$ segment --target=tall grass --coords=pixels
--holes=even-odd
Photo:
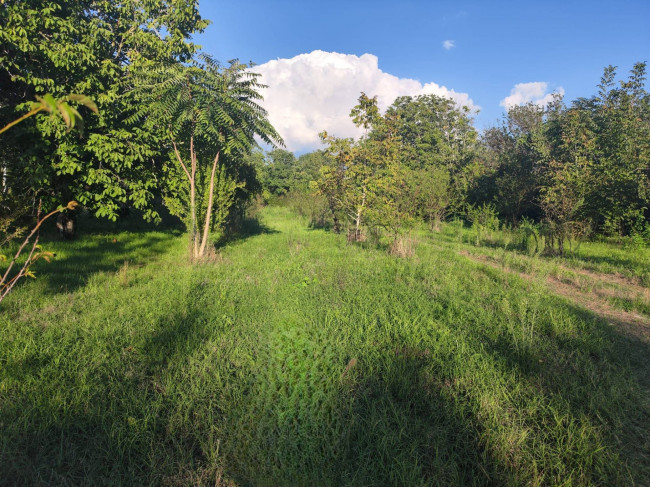
[[[73,244],[55,243],[58,261],[39,270],[39,279],[17,288],[0,316],[0,485],[15,485],[333,485],[643,485],[650,477],[648,446],[648,344],[620,335],[616,329],[570,302],[550,294],[544,285],[477,264],[459,255],[452,246],[421,239],[414,256],[402,260],[379,250],[346,244],[343,237],[309,227],[284,208],[265,208],[258,231],[220,247],[220,258],[207,265],[189,265],[185,259],[185,238],[160,231],[88,235]]]

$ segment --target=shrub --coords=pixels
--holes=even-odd
[[[487,231],[489,233],[491,239],[491,233],[499,228],[499,221],[496,208],[492,203],[485,203],[479,206],[468,204],[466,208],[466,212],[467,218],[472,225],[475,238],[475,245],[480,245],[481,240]]]

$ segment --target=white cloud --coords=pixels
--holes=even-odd
[[[473,109],[478,109],[466,93],[459,93],[432,82],[424,84],[414,79],[400,78],[378,69],[378,58],[370,53],[359,56],[317,50],[310,53],[298,55],[290,59],[278,59],[256,66],[251,70],[262,75],[261,82],[270,86],[262,91],[264,98],[263,106],[269,113],[269,119],[284,139],[288,149],[293,151],[312,150],[322,147],[317,134],[324,130],[337,137],[357,137],[363,132],[350,121],[349,114],[362,91],[369,96],[377,96],[380,109],[385,110],[398,96],[407,95],[433,94],[453,99],[460,105],[466,105]]]
[[[548,87],[548,83],[544,82],[532,82],[528,83],[520,83],[515,85],[509,96],[500,101],[500,105],[508,109],[514,106],[526,104],[531,102],[540,106],[545,106],[552,101],[554,93],[564,94],[564,88],[559,87],[553,92],[547,93]]]
[[[455,41],[451,40],[444,40],[442,44],[444,48],[444,49],[449,50],[455,47]]]

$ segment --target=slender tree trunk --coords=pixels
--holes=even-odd
[[[355,228],[354,241],[359,242],[361,239],[361,230],[362,216],[362,212],[365,206],[366,195],[366,191],[364,187],[362,196],[362,200],[361,204],[357,209],[355,221]]]
[[[191,174],[190,181],[190,199],[191,233],[192,254],[194,259],[198,258],[199,254],[198,227],[196,205],[196,175],[197,163],[196,154],[194,148],[193,135],[190,139]]]
[[[197,223],[196,213],[195,192],[196,161],[196,157],[194,150],[193,137],[190,138],[190,147],[191,173],[188,169],[181,156],[173,137],[171,139],[177,160],[184,172],[190,185],[190,224],[189,233],[188,252],[193,259],[197,257],[196,235],[197,233],[196,229]]]
[[[204,225],[203,232],[199,253],[199,257],[202,257],[204,254],[209,234],[211,216],[212,210],[214,190],[215,173],[217,168],[220,154],[220,152],[218,152],[213,162],[210,179],[209,188],[208,199],[208,203]]]

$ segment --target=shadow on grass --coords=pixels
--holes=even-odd
[[[0,453],[1,485],[213,485],[224,464],[241,485],[441,485],[502,485],[506,477],[479,441],[476,423],[445,390],[445,381],[431,378],[426,350],[388,347],[380,353],[381,363],[346,368],[342,377],[339,369],[324,382],[305,375],[291,377],[289,371],[278,370],[282,383],[272,382],[264,362],[244,371],[235,357],[221,351],[212,358],[220,363],[219,372],[211,376],[208,364],[192,369],[189,357],[195,357],[207,339],[210,319],[198,304],[159,321],[152,333],[130,347],[122,337],[109,345],[115,358],[98,364],[78,350],[71,359],[75,367],[58,371],[59,379],[45,390],[34,387],[29,395],[18,396],[0,409]],[[30,372],[22,371],[20,381],[48,376],[56,358],[48,354],[25,364]],[[174,376],[174,389],[165,378],[170,374]],[[296,395],[300,385],[307,387],[302,395]]]
[[[227,246],[234,245],[255,236],[265,234],[273,234],[282,233],[278,230],[270,227],[266,225],[257,218],[248,218],[243,221],[240,229],[228,236],[224,236],[215,243],[215,249],[218,250]]]
[[[638,338],[618,331],[616,323],[611,323],[587,310],[556,297],[549,297],[543,308],[550,309],[565,309],[570,319],[581,324],[575,333],[556,333],[547,328],[534,330],[534,339],[526,339],[513,333],[485,334],[481,340],[487,352],[519,377],[525,377],[528,382],[543,391],[545,397],[561,415],[566,415],[567,437],[556,439],[567,443],[567,453],[572,452],[580,459],[580,453],[601,448],[620,458],[606,464],[602,456],[593,456],[591,469],[582,473],[583,478],[597,484],[607,478],[607,485],[629,485],[631,476],[640,485],[650,477],[650,459],[647,455],[647,447],[650,443],[650,409],[647,402],[650,392],[650,344]],[[612,465],[629,465],[629,471],[625,473],[625,467],[616,472]],[[589,424],[595,429],[582,431],[580,426]]]
[[[628,258],[618,255],[619,256],[614,255],[608,256],[583,255],[579,253],[567,252],[567,254],[561,257],[567,261],[577,261],[589,264],[606,264],[616,268],[623,269],[645,271],[647,272],[647,268],[644,270],[644,263],[636,259]],[[634,255],[634,251],[630,249],[630,255]]]
[[[138,266],[158,259],[174,245],[176,239],[181,233],[177,231],[168,231],[168,233],[152,232],[133,233],[125,232],[105,235],[83,236],[74,241],[69,242],[53,241],[43,243],[44,248],[55,251],[56,257],[51,263],[38,262],[35,268],[38,272],[39,278],[47,282],[48,291],[53,294],[72,292],[86,284],[92,275],[104,272],[115,272],[127,262],[131,265]]]
[[[461,405],[450,389],[450,380],[432,376],[427,357],[428,350],[406,347],[384,351],[384,365],[370,374],[361,373],[351,395],[352,407],[346,421],[346,445],[336,470],[334,485],[450,485],[476,486],[503,485],[508,481],[508,475],[491,456],[480,440],[478,423],[469,411]]]
[[[183,398],[173,395],[177,392],[165,390],[163,377],[171,369],[185,363],[202,343],[205,318],[198,306],[170,316],[157,324],[152,334],[131,346],[128,338],[123,335],[97,345],[102,349],[95,357],[71,344],[67,356],[55,356],[55,352],[41,353],[19,363],[7,364],[0,378],[34,383],[43,382],[42,386],[22,389],[23,393],[0,403],[0,485],[199,485],[204,472],[205,458],[190,424],[174,424],[174,415],[185,417]],[[56,370],[57,380],[44,379]]]
[[[42,259],[36,262],[32,268],[37,273],[39,281],[45,281],[47,285],[46,292],[53,294],[72,292],[86,284],[93,275],[102,272],[115,272],[128,261],[129,265],[140,266],[157,259],[175,244],[175,239],[183,234],[179,220],[170,217],[158,225],[145,221],[138,215],[132,215],[125,221],[112,222],[91,217],[86,212],[77,216],[77,230],[74,240],[62,240],[56,228],[56,219],[52,218],[46,222],[40,232],[39,245],[45,250],[55,254],[51,262],[46,262]],[[29,252],[29,245],[23,252],[18,261],[20,266]],[[19,242],[12,242],[9,252],[11,254],[17,250]],[[18,283],[18,287],[29,281],[24,279]],[[12,269],[14,275],[18,271],[19,265]]]
[[[222,446],[232,473],[243,485],[325,485],[350,486],[383,485],[496,486],[508,481],[510,475],[494,461],[481,443],[476,421],[447,388],[449,382],[432,375],[428,350],[388,345],[378,346],[342,363],[334,356],[339,352],[316,337],[302,341],[300,331],[282,333],[286,338],[282,344],[272,339],[260,358],[264,365],[255,376],[250,391],[237,410],[229,412],[230,440]]]
[[[157,259],[175,245],[175,239],[182,235],[181,227],[173,223],[159,227],[140,221],[128,228],[140,230],[134,231],[105,232],[112,226],[112,222],[103,222],[97,227],[87,226],[74,241],[61,241],[55,235],[54,231],[50,228],[43,239],[44,247],[60,255],[51,263],[37,263],[35,269],[39,274],[39,278],[47,281],[50,293],[64,293],[71,292],[86,284],[91,275],[103,272],[115,272],[127,262],[134,266],[144,265]],[[280,232],[265,225],[256,219],[247,219],[243,223],[240,231],[226,239],[220,240],[214,247],[218,249],[241,242],[258,235],[279,233]]]

